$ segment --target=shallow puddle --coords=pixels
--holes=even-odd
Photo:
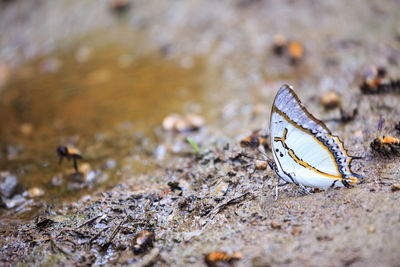
[[[89,189],[97,188],[105,184],[111,185],[116,183],[120,176],[118,168],[122,158],[134,154],[146,154],[144,150],[146,144],[155,143],[152,138],[154,127],[160,124],[163,118],[173,112],[180,113],[190,111],[184,103],[192,102],[199,103],[203,101],[201,77],[203,69],[200,59],[187,58],[179,62],[167,58],[160,53],[137,56],[139,52],[132,48],[109,45],[98,48],[81,47],[40,59],[19,68],[0,96],[0,147],[0,170],[16,174],[21,184],[20,192],[36,186],[45,190],[44,198],[49,200],[81,195]],[[59,145],[73,145],[82,152],[84,159],[78,166],[88,168],[92,179],[99,180],[86,186],[68,186],[72,171],[72,162],[64,162],[59,166],[56,150]],[[138,159],[137,174],[150,167],[143,157],[143,165]]]

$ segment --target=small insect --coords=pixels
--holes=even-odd
[[[331,91],[327,93],[321,98],[321,103],[324,108],[328,110],[329,109],[333,109],[339,106],[340,104],[340,99],[339,95],[335,92],[333,91]]]
[[[288,46],[289,56],[291,65],[292,64],[296,64],[302,59],[304,54],[304,50],[303,46],[300,42],[296,41],[291,41]]]
[[[346,123],[353,120],[358,113],[358,109],[356,108],[355,108],[351,111],[346,111],[342,108],[340,108],[340,116],[341,114],[340,120],[341,122]]]
[[[289,58],[291,64],[294,65],[296,64],[303,58],[304,54],[304,48],[302,44],[300,42],[292,40],[290,42],[284,35],[278,34],[274,36],[273,45],[272,49],[274,54],[278,56],[285,56]]]
[[[260,144],[261,145],[266,149],[264,150],[269,150],[268,144],[267,141],[268,135],[261,135],[259,134],[260,130],[254,130],[250,136],[246,137],[242,140],[241,139],[240,145],[245,147],[258,148]]]
[[[64,157],[68,159],[66,160],[73,160],[73,165],[76,172],[77,173],[79,173],[77,164],[77,160],[83,158],[79,151],[73,148],[71,148],[64,146],[59,146],[57,149],[57,153],[59,157],[59,163],[60,165]]]
[[[243,256],[241,252],[236,252],[231,255],[226,254],[228,253],[218,251],[214,251],[209,253],[205,256],[205,260],[206,264],[210,267],[213,267],[218,266],[218,262],[224,262],[231,263],[236,260],[240,260]]]
[[[273,51],[276,55],[281,56],[283,55],[286,49],[287,45],[287,41],[286,37],[280,34],[278,34],[274,36],[273,45]]]
[[[386,69],[387,68],[373,66],[368,70],[364,76],[363,81],[360,87],[362,93],[367,94],[375,94],[393,92],[400,92],[400,80],[394,80],[390,78]]]
[[[127,11],[130,7],[130,2],[126,0],[112,0],[110,4],[110,9],[116,13],[121,14]]]
[[[148,230],[143,230],[136,236],[133,247],[133,251],[135,254],[139,254],[145,252],[149,247],[153,247],[153,242],[155,238],[155,236],[153,232]]]
[[[381,154],[386,156],[386,157],[390,158],[390,155],[400,155],[400,140],[397,138],[390,136],[383,136],[383,138],[382,138],[378,136],[370,143],[371,148]],[[378,132],[381,132],[384,123],[384,119],[381,117],[378,124]]]

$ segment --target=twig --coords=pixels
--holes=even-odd
[[[85,225],[90,223],[94,221],[103,215],[101,214],[99,215],[92,217],[94,218],[89,219],[78,226],[76,227],[77,229],[80,228]]]
[[[109,236],[108,236],[106,240],[102,246],[102,248],[104,248],[108,246],[112,241],[118,232],[119,232],[121,224],[122,224],[122,222],[121,220],[118,224],[113,227]]]
[[[212,220],[215,216],[217,214],[227,207],[227,206],[241,202],[250,192],[245,192],[239,196],[232,198],[216,206],[208,215],[213,217],[211,218]]]

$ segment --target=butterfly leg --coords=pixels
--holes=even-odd
[[[279,185],[275,180],[273,176],[274,171],[275,173],[276,168],[276,164],[272,160],[268,160],[268,164],[271,169],[271,178],[275,186],[275,200],[279,199],[278,198],[278,187]],[[267,167],[266,175],[268,175],[268,169]],[[278,177],[280,178],[279,175]]]
[[[275,202],[278,198],[278,186],[279,186],[277,182],[275,180],[273,176],[273,169],[271,172],[271,178],[275,186]]]

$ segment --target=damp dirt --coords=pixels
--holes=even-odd
[[[371,149],[370,142],[377,136],[400,136],[395,126],[400,120],[399,106],[400,96],[396,91],[367,96],[360,91],[363,75],[370,65],[384,66],[392,79],[398,79],[400,54],[398,4],[389,0],[378,3],[328,1],[323,3],[248,1],[145,2],[134,1],[121,13],[115,13],[109,6],[72,1],[70,5],[38,0],[37,6],[12,0],[0,3],[10,15],[0,16],[0,26],[9,38],[1,36],[0,93],[0,175],[3,195],[0,210],[0,261],[5,265],[64,265],[213,266],[299,266],[397,266],[400,249],[399,177],[400,163],[397,155],[384,156]],[[268,135],[270,109],[277,90],[284,83],[291,84],[306,107],[316,117],[324,121],[334,134],[340,136],[350,155],[362,157],[352,162],[352,171],[364,176],[352,189],[311,190],[310,195],[295,185],[281,186],[276,201],[273,181],[260,162],[264,156],[252,148],[240,146],[241,141],[255,131]],[[198,130],[180,131],[163,129],[163,120],[172,114],[201,116],[205,122]],[[59,145],[69,145],[79,149],[84,159],[77,161],[81,175],[75,175],[71,162],[58,163],[56,150]],[[289,51],[278,56],[274,51],[277,34],[284,35],[289,42],[300,43],[305,52],[293,62]],[[320,101],[328,92],[335,92],[339,99],[335,109],[326,109]],[[206,261],[205,256],[211,252],[223,252],[229,255],[217,262]],[[358,111],[353,119],[342,121],[340,108],[347,112]],[[378,131],[379,117],[385,118],[383,129]],[[103,18],[93,24],[93,16]],[[67,12],[70,19],[58,15]]]

